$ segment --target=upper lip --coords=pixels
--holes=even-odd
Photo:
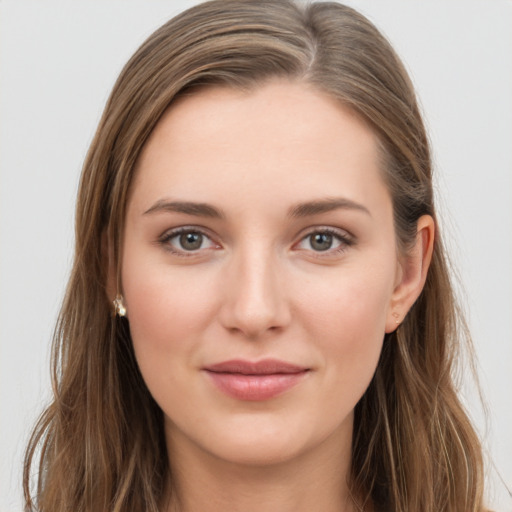
[[[222,362],[206,366],[204,370],[212,372],[223,373],[234,373],[246,375],[260,375],[283,374],[290,374],[303,372],[308,370],[310,368],[275,359],[266,359],[254,362],[237,359]]]

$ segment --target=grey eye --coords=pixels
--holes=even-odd
[[[206,250],[220,248],[209,236],[198,229],[185,227],[177,228],[165,234],[161,237],[160,242],[164,247],[172,252],[172,253],[184,256],[191,256],[202,253]]]
[[[192,251],[200,249],[203,243],[203,234],[196,232],[186,232],[179,235],[179,244],[182,249],[188,251]]]
[[[304,236],[296,247],[298,249],[310,251],[317,253],[322,253],[331,254],[335,252],[339,249],[352,245],[347,235],[340,233],[334,232],[330,229],[319,229],[311,232],[308,235]]]
[[[325,251],[332,248],[333,242],[333,235],[326,233],[316,233],[309,235],[309,239],[311,248],[316,251]]]

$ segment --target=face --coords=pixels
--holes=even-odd
[[[225,88],[211,88],[176,102],[158,123],[139,159],[127,211],[121,275],[124,299],[137,360],[148,388],[163,411],[168,442],[176,451],[190,449],[231,462],[258,464],[291,460],[328,444],[333,449],[350,446],[354,407],[365,391],[375,371],[385,332],[393,329],[393,304],[401,273],[396,250],[391,199],[381,177],[376,138],[366,124],[329,97],[303,84],[275,81],[248,93]]]

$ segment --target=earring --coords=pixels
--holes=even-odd
[[[395,312],[391,315],[395,318],[395,322],[398,326],[400,324],[399,317],[400,316],[399,313]]]
[[[115,315],[119,316],[120,317],[125,317],[127,312],[126,308],[123,303],[123,296],[119,294],[118,294],[114,300],[112,301],[113,303]]]

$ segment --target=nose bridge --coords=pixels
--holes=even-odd
[[[242,332],[249,337],[255,337],[269,330],[273,330],[284,327],[289,320],[289,311],[281,278],[282,272],[279,258],[269,241],[259,240],[253,240],[235,251],[227,271],[229,275],[226,284],[227,299],[224,304],[223,320],[225,327]]]

